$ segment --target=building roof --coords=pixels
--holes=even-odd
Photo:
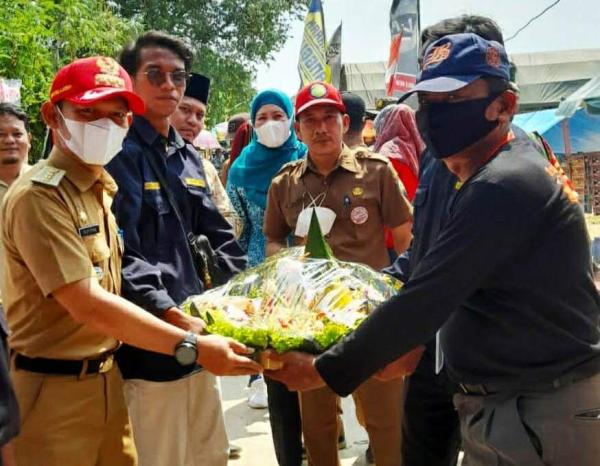
[[[510,59],[517,66],[516,81],[520,91],[520,107],[523,112],[556,107],[560,102],[593,78],[600,76],[600,49],[581,49],[572,50],[531,53],[510,55]],[[369,110],[374,110],[376,99],[387,97],[385,89],[385,78],[386,62],[371,62],[369,63],[350,63],[343,65],[340,86],[340,90],[349,90],[359,95],[364,99]]]

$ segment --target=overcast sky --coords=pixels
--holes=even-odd
[[[506,44],[509,53],[515,53],[590,48],[600,48],[600,0],[563,0]],[[389,24],[389,10],[392,0],[323,0],[326,32],[328,39],[339,23],[343,21],[342,62],[351,63],[387,60],[390,39]],[[502,28],[505,38],[509,37],[530,19],[551,4],[555,0],[421,0],[421,26],[425,27],[442,19],[466,13],[488,16],[497,21]],[[275,86],[291,94],[295,93],[299,85],[297,62],[303,31],[303,21],[292,24],[290,38],[270,63],[259,67],[255,87],[259,90]]]

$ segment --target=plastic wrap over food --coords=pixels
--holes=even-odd
[[[263,264],[239,274],[223,286],[189,298],[183,305],[185,311],[204,320],[210,333],[231,337],[247,345],[258,349],[273,348],[279,352],[301,350],[316,353],[324,351],[358,326],[376,306],[396,294],[401,287],[401,283],[388,275],[382,274],[364,265],[339,261],[332,257],[318,258],[306,253],[304,247],[293,247],[269,258]]]

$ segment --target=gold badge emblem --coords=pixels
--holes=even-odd
[[[355,186],[352,190],[352,194],[356,197],[360,197],[363,196],[364,192],[364,190],[363,188],[359,186]]]
[[[449,41],[448,43],[432,48],[432,49],[427,56],[424,62],[423,69],[426,69],[431,66],[440,63],[444,61],[449,57],[452,45]]]
[[[318,83],[311,85],[310,91],[310,95],[314,98],[321,98],[326,95],[327,91],[326,87],[322,84]]]
[[[119,64],[114,59],[107,57],[99,57],[96,63],[100,71],[95,77],[95,84],[98,86],[106,86],[120,88],[125,88],[125,80],[119,75]]]

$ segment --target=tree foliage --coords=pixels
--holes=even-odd
[[[38,160],[41,153],[45,129],[39,115],[39,108],[47,98],[52,78],[60,67],[76,58],[95,55],[116,56],[125,43],[143,31],[153,29],[162,30],[186,39],[197,53],[194,70],[209,76],[212,80],[209,110],[209,124],[222,121],[232,114],[247,109],[254,92],[252,85],[256,64],[269,60],[274,52],[282,47],[287,37],[290,22],[299,17],[306,8],[306,0],[27,0],[0,0],[0,77],[22,80],[21,103],[31,119],[34,139],[31,154],[32,161]]]
[[[0,0],[0,77],[22,80],[21,104],[31,119],[34,139],[31,154],[32,161],[37,160],[41,153],[45,129],[39,115],[39,107],[47,99],[52,78],[60,67],[76,58],[97,55],[114,56],[126,41],[131,39],[140,29],[133,20],[120,18],[101,0]]]
[[[247,109],[255,90],[251,87],[256,64],[270,60],[273,53],[281,48],[288,36],[290,22],[300,17],[306,9],[306,0],[179,0],[174,2],[169,0],[113,0],[120,15],[143,24],[145,29],[162,30],[188,40],[196,52],[195,70],[212,78],[211,93],[208,114],[210,124],[222,121],[232,114]]]

